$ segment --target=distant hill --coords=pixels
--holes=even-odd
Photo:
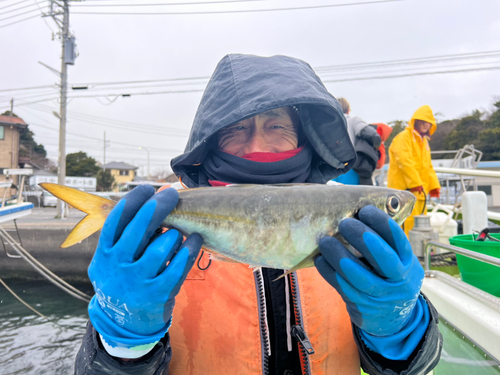
[[[429,143],[431,151],[436,151],[445,150],[444,143],[445,138],[451,131],[455,129],[460,120],[457,119],[453,120],[448,120],[437,124],[437,131],[433,134],[431,139]],[[433,159],[449,158],[451,156],[446,154],[438,155],[433,155]]]

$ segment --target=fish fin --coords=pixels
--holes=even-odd
[[[320,253],[318,248],[317,248],[309,255],[300,262],[295,266],[288,270],[282,275],[272,281],[276,281],[298,270],[299,269],[311,267],[315,266],[314,265],[314,258]]]
[[[62,244],[61,243],[60,248],[66,248],[74,245],[80,242],[94,233],[101,229],[105,221],[106,217],[102,215],[91,215],[89,214],[82,219],[73,229]]]
[[[106,218],[111,210],[116,204],[116,202],[99,196],[61,185],[49,183],[42,183],[38,185],[42,188],[68,204],[87,214],[76,226],[71,232],[61,246],[61,248],[65,248],[80,242],[98,230],[102,227]]]

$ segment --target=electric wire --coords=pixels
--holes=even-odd
[[[94,115],[90,115],[74,111],[69,111],[67,116],[71,119],[75,119],[86,123],[90,122],[103,125],[115,125],[122,129],[133,130],[137,132],[141,132],[145,130],[154,131],[156,135],[159,132],[166,132],[166,135],[189,136],[189,129],[184,129],[172,128],[161,126],[155,126],[139,123],[120,120],[111,119]],[[47,106],[38,105],[29,107],[31,109],[47,113],[51,113],[55,110]]]
[[[442,74],[474,72],[481,71],[496,70],[500,68],[500,66],[493,66],[491,67],[462,69],[426,72],[419,72],[402,74],[373,76],[367,77],[355,77],[339,79],[322,79],[323,82],[342,82],[366,80],[386,79],[415,76],[432,75]],[[198,90],[187,90],[169,91],[147,92],[120,94],[113,93],[113,94],[90,95],[68,96],[68,99],[81,98],[115,97],[118,96],[136,96],[153,95],[170,94],[187,93],[204,92],[203,88]],[[60,99],[57,97],[52,98],[42,99],[25,103],[18,103],[17,106],[22,106]]]
[[[16,3],[5,6],[0,8],[0,10],[3,9],[14,6],[18,5],[25,2],[29,1],[31,0],[24,0],[20,1]]]
[[[424,72],[404,74],[383,76],[361,77],[356,78],[336,79],[332,79],[323,80],[321,81],[329,83],[336,82],[341,82],[356,81],[367,80],[386,79],[406,77],[414,76],[433,75],[439,74],[460,73],[479,71],[496,70],[500,69],[500,66],[496,66],[494,67],[480,68],[466,69],[452,70],[446,71]]]
[[[15,24],[26,21],[27,20],[28,20],[39,17],[41,15],[35,15],[30,17],[29,17],[10,23],[5,25],[1,25],[0,28],[2,28]]]
[[[379,70],[372,70],[364,72],[358,72],[354,78],[361,78],[367,74],[376,74],[399,73],[405,73],[410,72],[415,73],[421,72],[423,73],[430,69],[441,69],[460,68],[465,69],[471,66],[478,69],[485,65],[489,65],[486,67],[492,67],[491,63],[492,64],[500,64],[500,60],[498,61],[484,62],[477,62],[470,64],[456,64],[444,65],[437,67],[432,66],[424,67],[406,67],[393,69]],[[348,77],[353,75],[349,72],[328,72],[319,75],[322,77],[329,77],[333,75],[336,77]],[[417,72],[414,70],[418,70]]]
[[[440,59],[430,60],[415,59],[414,61],[409,61],[403,62],[403,60],[400,62],[391,62],[375,63],[368,65],[358,65],[354,64],[350,65],[340,65],[336,67],[324,68],[317,68],[313,69],[319,74],[324,73],[331,72],[329,71],[335,72],[343,70],[351,70],[376,69],[380,69],[397,66],[419,65],[432,63],[433,64],[451,62],[458,60],[485,59],[497,58],[500,57],[500,50],[498,53],[486,55],[479,56],[457,57],[452,57]],[[485,62],[477,62],[477,64],[482,64]]]
[[[14,15],[12,15],[8,17],[0,19],[0,22],[6,20],[18,17],[24,15],[36,12],[38,17],[39,13],[39,11],[38,9],[34,9],[29,11],[28,11]]]
[[[492,51],[488,51],[465,53],[458,54],[438,55],[415,58],[403,59],[393,60],[379,61],[371,62],[357,63],[341,65],[335,65],[315,67],[314,70],[320,70],[334,68],[338,68],[348,66],[356,67],[357,66],[370,65],[377,64],[400,63],[414,61],[418,61],[430,59],[442,59],[451,57],[456,58],[473,56],[474,55],[499,54],[500,50],[496,50]]]
[[[18,11],[19,10],[31,7],[36,6],[36,4],[30,4],[19,8],[6,11],[2,12],[0,12],[0,14],[4,15],[5,14]]]
[[[332,69],[340,69],[344,70],[349,69],[353,69],[362,66],[367,66],[397,64],[416,63],[423,60],[434,59],[428,62],[440,62],[435,59],[445,60],[446,58],[460,59],[496,57],[500,54],[500,50],[496,50],[494,51],[488,51],[468,53],[431,56],[417,58],[370,62],[323,66],[315,67],[314,70],[318,72],[325,71]],[[75,83],[70,83],[69,86],[79,87],[92,86],[122,85],[131,84],[155,83],[160,82],[170,82],[200,80],[208,80],[210,76],[201,76],[197,77],[189,77],[147,80],[123,81],[99,82]],[[57,85],[47,85],[22,88],[4,89],[0,90],[0,92],[9,92],[25,90],[35,90],[49,88],[57,88]],[[181,84],[198,84],[196,83],[186,82]],[[206,82],[198,82],[203,85]],[[148,86],[151,87],[161,87],[159,86]]]
[[[401,2],[407,0],[375,0],[375,1],[335,4],[299,7],[279,8],[259,9],[237,10],[213,11],[202,11],[180,12],[156,12],[152,13],[148,12],[133,12],[127,13],[121,12],[85,12],[73,11],[72,14],[89,15],[136,15],[134,16],[143,15],[153,16],[164,15],[190,15],[213,14],[221,14],[244,13],[267,12],[302,10],[325,8],[340,7],[372,4],[394,2]]]
[[[42,86],[37,86],[21,88],[7,89],[0,90],[0,92],[8,92],[15,91],[28,90],[32,90],[50,88],[56,88],[57,85],[44,85]]]
[[[234,3],[249,2],[256,2],[267,1],[265,0],[230,0],[226,1],[213,1],[201,2],[179,3],[165,3],[143,4],[74,4],[73,7],[74,9],[82,7],[128,7],[133,6],[131,7],[139,6],[143,7],[152,6],[172,6],[195,5],[218,4]]]
[[[42,18],[44,22],[54,35],[54,31],[47,21],[45,17],[42,17]],[[33,0],[38,8],[39,10],[42,14],[43,16],[43,11],[39,4],[38,4],[37,0]]]

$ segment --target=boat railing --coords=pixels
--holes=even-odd
[[[439,248],[447,250],[456,254],[458,254],[493,265],[499,267],[500,267],[500,259],[487,255],[458,247],[451,245],[440,243],[441,242],[431,240],[425,243],[424,252],[424,267],[425,271],[431,271],[431,252],[433,248]]]

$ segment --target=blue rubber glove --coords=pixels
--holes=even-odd
[[[96,251],[88,270],[88,274],[96,293],[90,302],[88,310],[91,322],[99,334],[106,351],[113,356],[125,358],[138,358],[150,351],[169,329],[176,296],[198,254],[202,244],[202,238],[196,234],[189,236],[183,244],[181,234],[175,230],[170,230],[150,241],[157,228],[177,204],[179,198],[176,189],[167,189],[155,194],[154,188],[148,185],[142,185],[137,187],[125,196],[113,209],[104,224]]]
[[[361,253],[370,266],[365,264],[344,247],[339,241],[331,237],[323,237],[318,244],[321,254],[315,260],[315,265],[320,273],[338,292],[345,301],[352,323],[359,328],[359,334],[369,349],[376,352],[389,359],[396,360],[406,360],[416,348],[426,331],[430,318],[428,307],[420,292],[424,276],[424,272],[415,255],[403,231],[387,214],[372,205],[361,209],[358,215],[359,219],[345,219],[340,223],[339,230],[344,239]]]

